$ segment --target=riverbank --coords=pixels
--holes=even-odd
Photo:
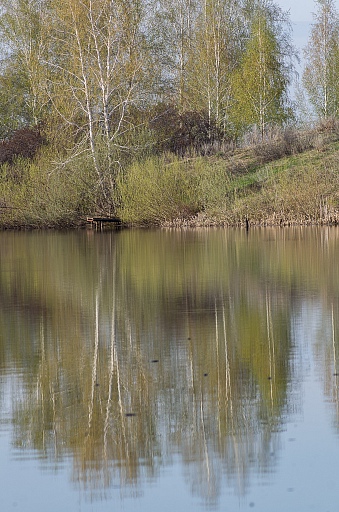
[[[183,158],[170,154],[150,157],[131,162],[118,177],[116,184],[118,203],[114,210],[99,208],[95,186],[90,169],[79,162],[51,171],[51,157],[44,153],[32,162],[18,161],[12,167],[2,166],[0,170],[0,229],[77,228],[85,227],[87,216],[118,217],[124,226],[194,227],[211,226],[245,226],[339,225],[339,129],[318,129],[308,132],[286,131],[263,143],[234,148],[226,147],[207,151],[204,156],[191,154]]]
[[[332,225],[339,225],[339,142],[336,133],[313,133],[308,140],[309,147],[305,151],[301,145],[298,152],[291,148],[291,154],[280,156],[286,149],[281,148],[282,141],[253,147],[227,154],[204,158],[205,164],[208,168],[209,197],[204,208],[192,215],[180,215],[176,218],[166,219],[161,222],[161,226],[172,227],[237,226],[247,227],[252,226]],[[224,172],[225,179],[221,179],[220,172]],[[291,144],[297,144],[296,140]]]
[[[241,176],[233,176],[232,189],[224,204],[217,205],[213,208],[209,208],[189,218],[178,218],[162,224],[169,227],[238,226],[285,226],[308,225],[339,225],[339,146],[338,142],[325,143],[321,149],[313,149],[300,154],[282,158],[266,164],[260,164],[248,172],[244,172]]]

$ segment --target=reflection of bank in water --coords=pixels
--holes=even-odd
[[[252,369],[244,345],[239,349],[239,335],[244,339],[245,333],[235,328],[239,321],[243,323],[247,315],[253,320],[248,311],[232,324],[231,317],[238,310],[226,300],[215,298],[215,310],[197,314],[195,310],[176,312],[190,325],[191,335],[189,341],[179,324],[176,335],[153,321],[143,325],[138,313],[121,302],[117,292],[111,304],[111,315],[107,315],[108,305],[103,303],[104,289],[97,289],[93,319],[87,318],[86,332],[88,336],[92,325],[92,345],[89,338],[83,346],[79,358],[78,343],[68,337],[58,340],[59,359],[46,356],[50,349],[42,340],[45,356],[41,362],[35,383],[26,391],[25,404],[35,418],[49,418],[49,422],[42,425],[36,421],[35,428],[43,432],[46,440],[54,431],[56,445],[43,447],[52,456],[70,452],[74,455],[75,478],[87,486],[134,485],[142,482],[145,476],[156,477],[160,468],[171,460],[171,453],[180,453],[197,493],[209,500],[217,499],[224,477],[242,493],[247,487],[250,473],[259,466],[261,470],[275,462],[270,453],[277,441],[272,433],[280,422],[279,409],[274,401],[277,392],[275,379],[268,383],[267,374],[273,364],[275,355],[269,357],[269,341],[265,342],[267,356],[255,356]],[[30,438],[36,435],[30,430],[22,433]],[[155,352],[160,355],[158,359],[150,359]],[[118,291],[115,284],[112,289]]]
[[[25,311],[9,325],[4,317],[1,325],[8,325],[8,359],[23,369],[21,390],[13,397],[16,446],[33,448],[51,461],[69,455],[73,461],[75,478],[87,488],[142,485],[147,478],[154,478],[178,455],[196,493],[210,500],[216,499],[225,480],[241,494],[247,489],[252,475],[271,471],[277,461],[282,426],[296,409],[296,392],[290,395],[294,357],[290,336],[291,308],[299,309],[295,284],[315,251],[295,253],[298,242],[272,230],[263,237],[253,229],[246,235],[240,232],[207,231],[193,233],[159,232],[114,232],[92,237],[77,235],[56,237],[36,251],[36,242],[23,251],[14,246],[9,259],[2,245],[1,285],[11,296],[27,302],[32,298],[48,307],[38,309],[33,331],[26,328],[33,320]],[[312,279],[311,294],[318,274],[318,265]]]

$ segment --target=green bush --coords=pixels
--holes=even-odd
[[[118,181],[118,187],[121,199],[121,207],[118,213],[124,222],[139,224],[156,224],[169,223],[174,220],[183,220],[194,217],[200,211],[213,211],[217,208],[226,205],[231,187],[231,180],[224,161],[217,160],[213,162],[209,159],[201,157],[183,160],[171,155],[161,157],[154,157],[131,165]]]
[[[0,168],[0,203],[1,209],[0,226],[7,227],[65,227],[77,224],[80,218],[90,212],[95,199],[95,190],[93,172],[84,160],[72,161],[71,165],[60,166],[55,163],[55,156],[46,152],[36,160],[32,161],[20,158],[16,159],[12,166],[5,164]],[[12,178],[20,175],[20,180]]]
[[[142,224],[158,224],[176,218],[184,218],[197,212],[201,206],[197,192],[197,181],[196,177],[190,168],[182,162],[175,159],[169,162],[165,158],[150,158],[142,162],[134,162],[118,179],[118,187],[121,203],[118,215],[124,222]]]

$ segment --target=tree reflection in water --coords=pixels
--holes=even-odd
[[[146,479],[157,477],[161,468],[172,462],[175,455],[180,455],[193,491],[212,503],[216,500],[224,480],[240,494],[246,491],[253,470],[262,474],[273,471],[279,449],[279,434],[285,420],[298,406],[298,395],[288,393],[294,376],[295,352],[291,336],[292,309],[298,309],[297,283],[303,280],[303,272],[314,275],[311,285],[331,296],[333,334],[339,309],[332,306],[337,297],[330,293],[336,283],[326,281],[326,274],[313,271],[313,264],[335,256],[336,235],[324,251],[322,238],[316,237],[312,263],[304,259],[309,246],[301,231],[266,231],[265,238],[260,232],[207,231],[171,232],[166,231],[56,234],[2,234],[4,242],[0,247],[0,339],[2,367],[17,371],[17,384],[13,396],[14,441],[17,447],[35,449],[41,457],[55,463],[71,456],[73,461],[73,478],[88,489],[104,489],[113,485],[138,487]],[[337,372],[338,338],[334,333],[331,347]],[[326,382],[327,394],[337,393],[336,380],[334,389]]]

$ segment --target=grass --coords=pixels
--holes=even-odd
[[[220,225],[226,226],[245,225],[247,218],[251,225],[264,226],[273,225],[328,224],[339,224],[339,143],[336,141],[323,145],[321,150],[311,149],[305,152],[283,157],[269,163],[262,164],[247,157],[248,168],[239,172],[240,166],[236,166],[236,171],[224,160],[225,171],[228,175],[228,188],[225,199],[224,204],[219,203],[217,208],[208,204],[193,218],[173,221],[171,225],[204,226],[211,225],[215,226]],[[237,156],[242,163],[243,158],[240,152]],[[237,162],[233,157],[232,166]]]

